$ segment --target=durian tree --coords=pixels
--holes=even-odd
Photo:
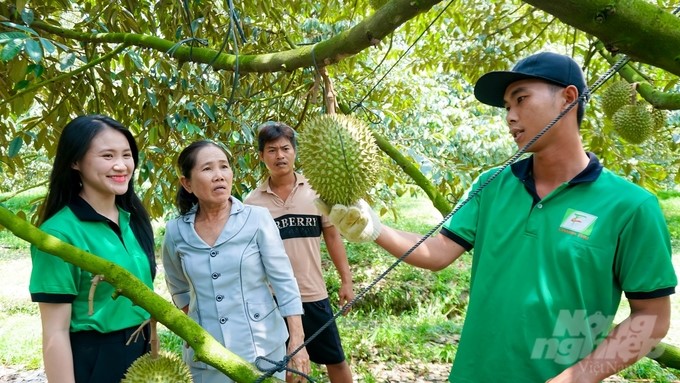
[[[640,94],[659,109],[680,109],[677,84],[680,25],[671,1],[537,1],[471,2],[355,0],[319,3],[300,1],[269,0],[208,2],[195,0],[128,0],[117,2],[54,0],[34,1],[16,0],[0,4],[0,123],[4,129],[0,137],[1,191],[14,191],[45,183],[46,172],[62,126],[73,116],[84,113],[106,113],[130,126],[138,137],[143,157],[139,180],[145,185],[144,201],[155,217],[167,215],[176,185],[172,160],[185,142],[205,137],[228,143],[237,169],[235,191],[237,197],[251,189],[262,175],[253,146],[253,127],[264,121],[277,118],[299,128],[309,117],[325,112],[321,97],[324,88],[318,69],[327,69],[336,91],[341,112],[353,114],[370,123],[381,149],[391,158],[386,173],[375,192],[388,205],[393,195],[421,189],[444,214],[480,171],[505,160],[513,148],[502,124],[502,112],[482,106],[471,98],[471,84],[485,71],[506,68],[524,54],[547,48],[569,53],[584,63],[591,82],[610,65],[611,52],[629,54],[634,62],[626,68],[628,82],[638,81]],[[677,172],[678,163],[664,163],[661,172],[655,163],[657,158],[678,158],[672,129],[661,140],[665,153],[620,142],[600,124],[599,106],[591,103],[584,133],[587,145],[609,166],[655,188]],[[677,117],[671,114],[669,127],[677,127]],[[630,166],[620,158],[636,158]]]
[[[633,59],[615,79],[637,84],[638,96],[661,110],[680,110],[680,59],[680,18],[671,14],[676,4],[670,1],[618,0],[533,1],[343,0],[328,2],[293,0],[206,1],[202,0],[126,0],[106,2],[91,0],[16,0],[0,3],[0,190],[5,196],[45,184],[61,128],[78,113],[105,113],[131,127],[141,148],[139,181],[146,206],[155,218],[163,219],[175,214],[170,205],[177,185],[173,162],[178,152],[191,140],[207,138],[228,144],[235,172],[234,194],[240,196],[253,188],[262,176],[254,144],[254,127],[267,120],[280,120],[301,129],[310,118],[328,111],[323,101],[332,83],[340,113],[351,114],[368,123],[380,149],[386,154],[385,170],[372,193],[375,201],[388,208],[392,197],[421,189],[445,215],[479,172],[503,162],[515,150],[503,123],[503,111],[482,106],[472,98],[472,83],[487,70],[505,69],[522,56],[547,48],[572,55],[584,65],[590,85],[624,53]],[[654,190],[679,180],[680,115],[669,113],[666,127],[640,146],[622,141],[606,123],[597,92],[588,108],[582,132],[587,149],[595,152],[605,165]],[[0,225],[9,226],[9,216],[0,214]]]

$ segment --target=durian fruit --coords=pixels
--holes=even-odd
[[[662,110],[654,108],[651,112],[654,122],[654,129],[658,131],[659,130],[660,130],[665,126],[666,122],[666,114],[664,110]]]
[[[368,126],[362,121],[350,116],[333,114],[327,114],[315,117],[309,120],[302,129],[298,140],[299,146],[298,157],[303,173],[308,179],[311,186],[329,206],[336,204],[350,205],[364,197],[377,180],[381,161],[378,148]]]
[[[165,351],[161,351],[155,360],[150,352],[138,358],[128,369],[121,383],[192,383],[193,381],[190,370],[178,355]]]
[[[650,137],[654,128],[654,119],[651,113],[644,105],[638,104],[631,104],[622,106],[613,116],[612,120],[614,128],[621,137],[632,144],[640,144]]]
[[[602,94],[602,108],[606,116],[610,118],[622,107],[631,103],[632,96],[631,91],[632,91],[631,84],[625,81],[617,81],[609,86]]]

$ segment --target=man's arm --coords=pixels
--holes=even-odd
[[[439,232],[436,236],[428,238],[404,259],[405,262],[414,266],[431,270],[436,271],[443,269],[452,263],[457,259],[465,252],[465,248]],[[424,237],[418,234],[397,230],[383,225],[380,233],[375,242],[394,256],[398,258],[402,256],[414,245]]]
[[[329,255],[339,275],[341,281],[341,285],[338,292],[339,300],[338,304],[341,308],[350,301],[354,299],[355,295],[353,289],[353,285],[352,274],[350,269],[344,244],[339,232],[335,226],[323,227],[323,235]]]
[[[587,357],[549,381],[553,383],[597,383],[631,365],[649,353],[652,349],[666,334],[670,325],[670,296],[650,299],[629,299],[631,313],[628,318],[615,327],[601,344]]]
[[[353,206],[346,206],[337,204],[330,207],[321,200],[316,198],[315,204],[322,213],[328,216],[330,221],[335,225],[343,236],[353,242],[361,242],[374,241],[398,259],[422,239],[422,235],[398,230],[382,225],[377,215],[365,201],[361,200]],[[466,251],[464,247],[440,233],[436,236],[428,238],[409,254],[404,261],[417,267],[438,271],[448,266],[458,258]]]

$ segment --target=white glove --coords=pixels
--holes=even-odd
[[[355,205],[347,206],[340,204],[336,204],[330,208],[325,202],[320,199],[315,199],[314,203],[321,212],[329,217],[330,222],[337,227],[340,232],[345,238],[351,242],[370,242],[375,240],[380,234],[382,227],[378,216],[362,198]]]

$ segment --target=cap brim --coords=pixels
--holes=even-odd
[[[506,71],[492,71],[479,78],[474,87],[474,96],[481,102],[492,106],[501,107],[505,107],[504,94],[508,86],[514,82],[521,80],[533,78],[541,78],[536,76],[516,72]]]

